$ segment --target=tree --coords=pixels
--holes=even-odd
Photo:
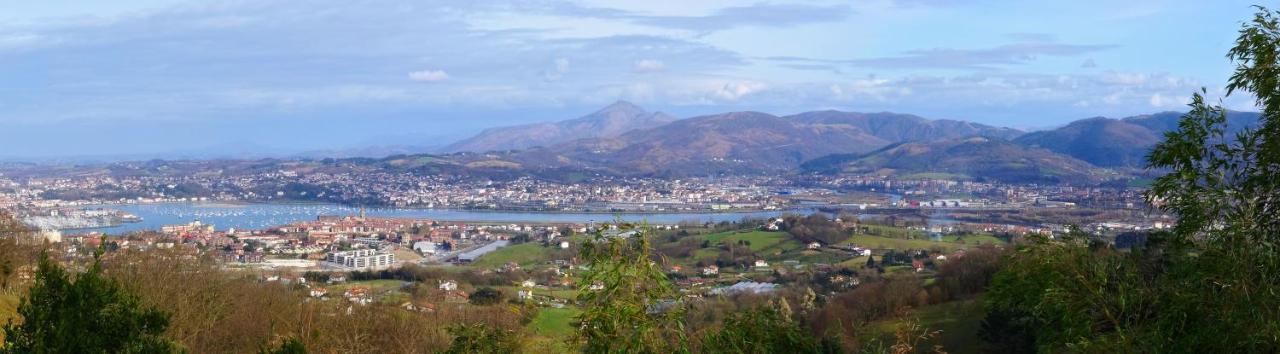
[[[471,294],[469,297],[469,302],[474,305],[485,306],[501,303],[503,295],[501,291],[490,287],[485,287],[479,289]]]
[[[784,302],[777,307],[767,306],[730,315],[724,322],[723,327],[708,334],[702,341],[702,353],[821,353],[819,341],[784,313]]]
[[[519,337],[512,331],[497,329],[481,324],[472,325],[455,325],[447,328],[447,332],[454,337],[452,344],[442,353],[449,354],[508,354],[520,352],[520,344]]]
[[[650,229],[646,226],[621,224],[618,229],[623,232],[636,231],[633,236],[611,236],[599,231],[583,244],[580,253],[588,268],[582,279],[578,299],[584,311],[576,317],[579,330],[574,337],[586,353],[679,353],[688,352],[682,305],[677,302],[679,295],[658,264],[651,259]]]
[[[100,262],[96,260],[87,272],[74,277],[54,262],[45,254],[40,257],[34,283],[17,309],[22,321],[18,324],[11,322],[4,327],[6,341],[0,353],[167,353],[179,351],[175,344],[161,337],[168,324],[168,315],[156,309],[142,305],[139,298],[127,292],[115,281],[103,276]]]
[[[1124,254],[1088,240],[1087,234],[1055,240],[1039,239],[1022,248],[998,274],[986,295],[988,314],[985,337],[994,338],[1007,348],[1026,348],[1031,342],[1040,351],[1125,352],[1280,352],[1280,281],[1280,14],[1260,7],[1252,20],[1242,26],[1235,45],[1226,56],[1237,64],[1227,86],[1228,94],[1251,93],[1262,110],[1257,128],[1228,127],[1228,109],[1207,102],[1204,89],[1192,96],[1188,111],[1148,156],[1148,169],[1167,173],[1155,180],[1145,197],[1152,205],[1179,218],[1173,231],[1150,233],[1145,246]]]
[[[265,348],[259,351],[260,354],[306,354],[307,352],[305,345],[299,340],[291,337],[282,342],[279,347],[273,348]]]

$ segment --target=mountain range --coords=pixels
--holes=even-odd
[[[678,118],[660,112],[650,113],[630,102],[619,101],[596,112],[579,118],[557,122],[539,123],[493,128],[487,129],[475,136],[459,141],[444,148],[444,152],[478,152],[526,149],[536,147],[545,147],[580,139],[608,137],[613,137],[632,130],[652,127],[674,121]]]
[[[1056,152],[1072,156],[1101,167],[1116,167],[1131,168],[1144,166],[1146,155],[1154,145],[1162,140],[1165,132],[1176,130],[1182,112],[1162,112],[1157,114],[1144,115],[1120,119],[1097,117],[1079,120],[1057,129],[1029,133],[1014,139],[1020,144],[1033,147],[1040,147]],[[1228,112],[1227,130],[1229,135],[1248,126],[1256,125],[1260,114],[1252,112],[1233,112]]]
[[[1062,182],[1081,182],[1101,180],[1105,173],[1089,163],[1044,149],[1024,146],[1004,139],[973,136],[966,138],[900,143],[863,155],[852,154],[832,155],[806,162],[801,167],[803,171],[814,172],[890,175],[945,176],[957,179],[991,180],[1005,182],[1052,184]]]
[[[716,114],[680,119],[661,113],[651,113],[631,103],[620,101],[592,114],[566,121],[493,128],[447,147],[466,166],[490,168],[533,169],[594,169],[621,174],[693,175],[712,173],[777,172],[800,170],[815,172],[886,172],[908,174],[938,172],[1006,180],[1050,182],[1057,180],[1080,180],[1103,175],[1100,168],[1131,169],[1143,167],[1145,155],[1162,138],[1163,133],[1176,128],[1180,112],[1166,112],[1120,119],[1098,117],[1080,120],[1053,130],[1029,132],[956,120],[933,120],[913,115],[884,112],[866,113],[825,110],[783,116],[747,111]],[[1231,112],[1229,124],[1234,130],[1255,123],[1258,113]]]

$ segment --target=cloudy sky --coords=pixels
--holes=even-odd
[[[384,145],[438,146],[490,126],[576,118],[620,99],[684,117],[739,109],[787,114],[810,110],[892,111],[1029,129],[1052,127],[1091,116],[1123,116],[1180,109],[1189,95],[1204,86],[1216,97],[1232,66],[1223,58],[1240,25],[1254,11],[1244,1],[1063,1],[901,0],[772,2],[716,0],[576,1],[468,1],[258,0],[230,1],[139,0],[0,0],[0,158],[189,154],[213,151],[278,153]],[[1250,109],[1245,97],[1227,99],[1231,108]]]

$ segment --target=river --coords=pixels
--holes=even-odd
[[[360,213],[360,208],[333,204],[301,204],[267,203],[233,204],[219,203],[158,203],[144,204],[104,205],[95,207],[124,211],[142,217],[142,222],[121,224],[117,226],[66,231],[73,232],[99,231],[110,234],[116,234],[147,230],[158,230],[162,225],[184,224],[197,220],[221,230],[232,228],[239,230],[268,228],[300,221],[313,220],[320,215],[356,215]],[[656,224],[671,224],[683,222],[706,222],[737,221],[747,217],[772,217],[788,213],[807,214],[813,210],[768,211],[707,213],[620,213],[614,214],[598,213],[482,211],[443,209],[397,208],[366,208],[365,215],[371,217],[415,218],[448,221],[483,222],[554,222],[579,223],[612,221],[616,217],[635,222],[644,221]]]

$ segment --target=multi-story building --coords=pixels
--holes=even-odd
[[[383,268],[391,266],[395,263],[395,255],[393,254],[372,249],[362,249],[360,250],[333,252],[328,255],[327,261],[348,268]]]

